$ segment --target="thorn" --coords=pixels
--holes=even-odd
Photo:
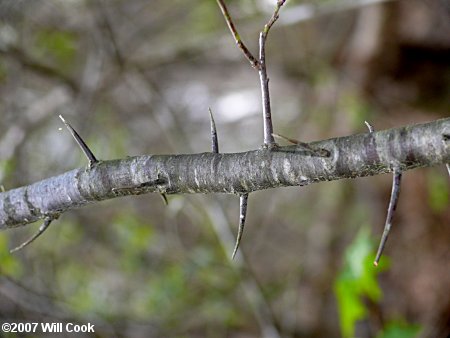
[[[163,201],[166,206],[168,205],[168,200],[166,194],[162,193],[160,193],[160,195]]]
[[[444,134],[442,135],[443,139],[444,146],[447,146],[447,143],[450,139],[450,135],[448,134]],[[447,163],[446,166],[449,176],[450,176],[450,163]]]
[[[232,259],[234,259],[240,244],[244,229],[246,217],[247,210],[248,194],[243,194],[241,195],[240,196],[240,215],[238,232],[234,249],[232,255]]]
[[[311,147],[308,143],[302,142],[298,140],[286,137],[282,135],[274,133],[271,134],[276,138],[282,139],[288,142],[292,143],[313,153],[321,157],[328,157],[330,156],[330,152],[326,149],[318,148]]]
[[[59,115],[60,118],[72,135],[81,149],[84,154],[87,158],[89,162],[89,167],[92,167],[92,165],[98,162],[94,155],[86,144],[80,136],[68,122],[66,122],[62,115]]]
[[[39,228],[38,232],[37,232],[31,237],[20,245],[10,251],[11,254],[20,250],[30,244],[43,234],[45,231],[50,225],[54,218],[48,217],[44,220],[44,222]]]
[[[392,225],[392,221],[397,204],[399,196],[402,173],[400,169],[394,168],[393,177],[391,196],[389,204],[384,230],[379,245],[374,263],[375,266],[378,266],[378,264],[385,246]]]
[[[210,121],[211,131],[212,148],[212,152],[215,153],[219,153],[219,149],[217,132],[215,123],[211,108],[209,108]]]
[[[271,135],[275,137],[297,145],[303,143],[299,141],[298,140],[286,137],[282,135],[274,133],[272,133],[273,134]]]
[[[369,122],[365,121],[364,122],[369,130],[369,133],[373,133],[375,130],[374,128]]]

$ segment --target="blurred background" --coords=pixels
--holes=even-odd
[[[13,255],[8,252],[38,230],[39,224],[0,233],[0,322],[22,321],[94,323],[97,337],[446,337],[450,330],[450,219],[448,175],[444,166],[405,172],[394,224],[380,267],[373,269],[372,262],[383,228],[391,187],[391,175],[323,183],[304,187],[261,191],[250,195],[246,227],[237,259],[229,261],[239,220],[237,195],[171,195],[166,207],[157,194],[111,200],[63,214],[35,243]],[[261,106],[258,75],[236,47],[215,0],[189,0],[0,0],[0,183],[7,191],[87,164],[82,154],[57,116],[61,113],[80,133],[100,160],[144,154],[196,153],[210,151],[208,106],[215,114],[221,152],[238,152],[259,148],[262,143]],[[450,100],[450,4],[448,0],[354,0],[288,1],[271,32],[266,46],[275,132],[304,142],[365,132],[365,119],[378,130],[449,117]],[[246,45],[257,55],[258,33],[274,10],[275,0],[228,0],[229,10]]]

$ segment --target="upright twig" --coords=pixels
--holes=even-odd
[[[248,194],[243,194],[241,195],[240,196],[240,214],[238,232],[234,249],[232,255],[232,259],[234,259],[240,244],[244,229],[246,217],[247,210]]]
[[[212,152],[215,153],[219,153],[218,136],[214,118],[212,112],[211,108],[209,108],[210,121],[211,135],[211,140]]]
[[[259,61],[255,58],[243,42],[240,37],[230,15],[226,6],[223,0],[217,0],[217,2],[221,10],[229,29],[233,36],[236,43],[241,50],[252,66],[254,68],[258,69],[259,65]]]
[[[259,59],[255,58],[242,41],[236,29],[226,6],[223,0],[216,0],[219,6],[231,32],[234,38],[236,43],[254,68],[258,70],[260,79],[262,98],[263,119],[264,141],[264,147],[271,148],[277,146],[273,137],[273,127],[271,115],[271,110],[269,90],[269,79],[267,73],[265,50],[265,46],[268,33],[273,25],[277,20],[279,16],[279,10],[284,4],[286,0],[278,0],[276,7],[272,16],[260,33],[259,40]]]
[[[87,158],[89,162],[89,167],[98,162],[98,161],[92,152],[80,136],[76,131],[62,116],[63,115],[59,115],[60,118],[72,135],[81,149],[84,154]]]
[[[37,232],[31,237],[20,245],[11,250],[10,249],[10,253],[13,253],[18,251],[30,244],[43,234],[48,227],[49,227],[51,223],[55,218],[49,217],[47,217],[39,228]]]
[[[270,30],[273,25],[277,20],[279,16],[279,12],[280,8],[285,4],[285,0],[278,0],[275,10],[272,16],[268,22],[264,27],[259,37],[259,73],[262,97],[263,118],[264,140],[264,146],[270,148],[276,145],[273,136],[273,127],[271,115],[271,110],[269,90],[269,79],[267,73],[266,61],[265,52],[265,46],[267,37]]]
[[[394,168],[392,188],[390,200],[384,229],[382,236],[374,262],[374,266],[378,266],[378,264],[385,246],[392,224],[392,221],[397,204],[399,196],[401,179],[403,174],[399,168]]]

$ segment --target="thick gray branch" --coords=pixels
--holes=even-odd
[[[389,172],[395,167],[405,171],[413,168],[450,163],[450,117],[429,123],[320,141],[309,144],[316,149],[325,149],[330,153],[330,157],[322,157],[302,147],[290,146],[271,149],[263,149],[240,153],[219,154],[213,153],[206,153],[183,155],[146,155],[117,160],[98,162],[91,168],[81,168],[23,187],[0,193],[0,230],[33,222],[41,218],[54,217],[63,212],[90,203],[120,196],[157,192],[170,194],[179,193],[225,193],[242,194],[264,189],[291,186],[301,186],[317,182],[374,175]]]

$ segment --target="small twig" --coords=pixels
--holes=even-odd
[[[43,234],[48,227],[49,227],[51,223],[55,218],[50,217],[46,217],[48,218],[45,218],[44,223],[39,227],[38,232],[37,232],[31,237],[26,241],[22,243],[22,244],[11,250],[10,249],[10,253],[13,253],[18,251],[30,244]]]
[[[212,151],[214,153],[219,153],[218,137],[216,127],[214,118],[212,112],[211,108],[209,108],[210,122],[211,133]]]
[[[382,236],[374,262],[374,266],[378,266],[378,264],[385,246],[391,227],[394,214],[397,204],[399,196],[401,179],[402,177],[402,173],[400,169],[394,167],[392,188],[390,200],[384,229]]]
[[[369,123],[370,122],[364,121],[369,131],[369,133],[373,133],[375,131],[374,127]]]
[[[217,0],[217,2],[221,10],[229,29],[233,36],[235,41],[238,46],[242,51],[244,55],[248,60],[252,66],[254,68],[258,69],[259,67],[259,62],[252,54],[246,46],[241,39],[233,22],[226,6],[223,0]]]
[[[84,154],[87,158],[89,162],[89,167],[98,162],[98,161],[94,155],[86,144],[80,136],[68,122],[66,122],[62,115],[59,115],[60,118],[72,135],[81,149]]]
[[[240,196],[240,215],[238,232],[234,249],[232,255],[232,259],[234,259],[240,244],[244,229],[246,217],[247,210],[248,194],[243,194],[241,195]]]
[[[279,11],[281,7],[285,4],[286,0],[278,0],[277,3],[275,10],[272,16],[264,28],[263,33],[267,36],[268,33],[270,29],[277,20],[278,20],[279,16]]]
[[[328,150],[321,148],[317,149],[313,147],[312,147],[307,143],[294,139],[286,137],[282,135],[274,133],[271,134],[275,137],[282,139],[286,141],[294,144],[309,151],[318,156],[322,157],[326,157],[330,156],[330,152]]]

